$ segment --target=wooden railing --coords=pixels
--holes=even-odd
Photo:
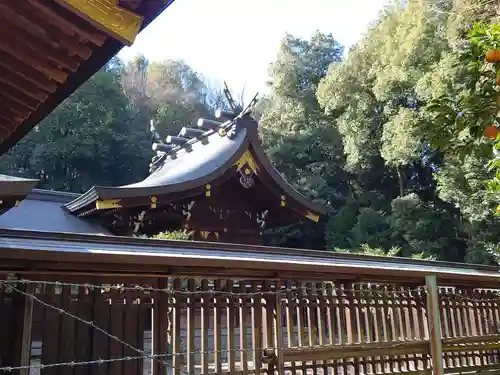
[[[255,374],[266,373],[293,374],[331,374],[338,375],[407,373],[420,375],[430,373],[436,365],[432,356],[432,332],[437,332],[431,323],[440,321],[442,364],[445,373],[482,372],[493,374],[500,371],[500,299],[498,291],[469,290],[439,287],[439,317],[431,315],[428,305],[428,285],[403,285],[321,282],[293,280],[219,280],[142,278],[133,280],[117,278],[86,279],[74,276],[65,280],[45,277],[40,281],[10,281],[0,286],[0,317],[3,329],[0,338],[0,370],[11,366],[11,373],[72,375],[95,374],[129,375],[146,374]]]

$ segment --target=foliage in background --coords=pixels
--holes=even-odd
[[[180,231],[168,231],[159,233],[153,236],[152,238],[156,239],[175,240],[188,240],[190,239],[190,235],[187,231],[183,230],[178,230]]]
[[[496,204],[495,209],[496,213],[500,216],[500,133],[498,129],[500,125],[500,23],[489,25],[485,23],[475,23],[468,34],[468,44],[455,60],[453,67],[461,83],[456,86],[453,92],[447,93],[431,101],[425,110],[432,116],[427,132],[432,146],[437,148],[447,155],[452,158],[457,157],[460,163],[468,162],[473,158],[487,164],[488,172],[483,177],[487,181],[486,186],[475,186],[476,190],[481,192],[481,200],[490,204]],[[488,53],[498,53],[498,61],[489,63],[486,57]],[[484,131],[495,131],[495,127],[498,134],[494,139],[490,139],[485,136]],[[484,166],[477,165],[478,169],[484,170]]]
[[[269,71],[270,93],[258,103],[256,116],[260,121],[262,138],[269,156],[286,179],[301,192],[329,210],[329,219],[318,224],[310,222],[265,233],[267,244],[406,257],[498,264],[500,251],[500,218],[493,215],[492,204],[498,202],[494,174],[498,157],[492,153],[493,142],[485,142],[477,128],[470,138],[460,138],[460,129],[473,128],[499,119],[483,120],[493,112],[494,71],[481,61],[485,47],[480,36],[487,26],[493,36],[500,18],[500,0],[394,0],[347,55],[333,36],[316,32],[309,41],[286,34]],[[174,133],[181,127],[195,122],[199,116],[210,116],[214,109],[224,104],[221,91],[182,61],[150,62],[141,55],[126,64],[115,58],[68,99],[0,161],[1,173],[41,178],[43,188],[82,192],[94,185],[120,185],[145,178],[152,153],[148,121],[153,118],[161,134]],[[484,188],[486,180],[493,182],[488,194]],[[173,233],[166,237],[182,238],[184,233]]]

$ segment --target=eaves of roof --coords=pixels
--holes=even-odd
[[[124,44],[59,4],[60,2],[44,0],[13,0],[1,3],[0,14],[4,13],[0,20],[1,28],[0,33],[3,39],[0,62],[0,75],[3,79],[0,83],[0,155],[5,153],[70,95],[118,53]],[[144,0],[132,11],[143,18],[141,30],[145,27],[174,1],[161,0]],[[120,0],[119,4],[132,3],[127,0]]]
[[[213,130],[206,132],[203,136],[193,139],[174,149],[166,156],[161,166],[146,179],[134,184],[117,187],[108,187],[96,186],[65,206],[70,212],[76,212],[83,209],[91,209],[90,205],[99,200],[107,200],[164,195],[180,192],[193,191],[208,184],[224,175],[238,160],[249,149],[258,165],[270,178],[282,194],[286,194],[290,200],[294,200],[307,209],[322,216],[326,214],[325,208],[316,204],[295,190],[280,174],[272,164],[265,153],[257,132],[257,122],[247,119],[251,125],[241,128],[232,139],[226,135],[237,126],[235,122],[227,122],[220,127],[219,131]],[[222,136],[220,130],[223,129]]]
[[[116,272],[121,272],[133,266],[136,274],[141,269],[144,273],[155,274],[171,273],[180,268],[185,272],[188,268],[192,274],[208,277],[225,269],[227,273],[237,268],[239,277],[244,277],[258,271],[270,277],[306,277],[310,280],[322,279],[323,281],[348,279],[354,281],[390,280],[391,282],[407,284],[422,283],[425,275],[436,275],[440,285],[470,285],[486,288],[498,288],[500,284],[500,267],[386,257],[356,255],[322,251],[213,243],[157,240],[124,237],[89,235],[79,235],[68,233],[55,233],[0,230],[0,268],[15,267],[16,260],[25,265],[27,260],[32,260],[35,267],[48,267],[61,273],[72,263],[78,263],[83,271],[82,264],[99,264],[101,268],[112,269]]]

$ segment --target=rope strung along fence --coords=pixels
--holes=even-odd
[[[168,354],[162,355],[150,355],[122,340],[116,336],[109,333],[95,324],[91,321],[87,321],[64,310],[64,309],[56,307],[41,300],[32,294],[23,292],[10,284],[9,288],[18,293],[39,303],[44,306],[47,307],[89,326],[125,346],[142,355],[137,357],[129,357],[131,356],[113,359],[100,359],[96,361],[75,362],[52,364],[41,364],[34,366],[28,366],[8,367],[0,368],[0,371],[10,372],[14,370],[35,368],[39,369],[43,369],[47,367],[63,367],[61,366],[72,367],[78,365],[98,364],[101,365],[104,363],[136,359],[153,359],[159,361],[163,365],[172,367],[167,361],[157,359],[160,357],[164,357]],[[182,370],[179,370],[183,373],[190,375],[190,374]],[[3,283],[3,286],[8,283]]]
[[[40,363],[23,363],[0,367],[0,373],[6,372],[96,365],[96,374],[104,373],[97,368],[122,363],[137,363],[133,369],[128,365],[112,371],[106,367],[105,373],[129,375],[144,374],[138,364],[148,360],[160,365],[153,373],[164,367],[169,367],[174,375],[191,375],[239,371],[243,374],[265,371],[292,374],[320,373],[351,374],[410,372],[430,369],[429,338],[425,287],[381,284],[286,281],[171,279],[159,289],[158,279],[141,279],[141,284],[116,284],[116,276],[107,283],[65,282],[45,280],[0,280],[0,313],[6,296],[16,293],[34,302],[38,325],[32,327],[35,337],[37,330],[54,322],[45,311],[50,310],[75,322],[63,321],[53,334],[63,338],[69,331],[71,340],[75,341],[76,322],[106,336],[105,349],[94,348],[92,353],[83,354],[59,344],[58,349],[51,349],[54,339],[51,334],[41,338],[42,356]],[[443,348],[445,368],[465,367],[470,370],[500,364],[500,291],[466,290],[439,287]],[[149,330],[155,343],[154,351],[146,350],[141,339]],[[152,325],[144,327],[140,321],[148,310]],[[79,344],[85,348],[85,340],[96,340],[89,336],[78,336]],[[102,309],[109,320],[96,322]],[[83,317],[81,308],[87,309],[90,317]],[[128,324],[130,316],[140,323]],[[148,302],[140,304],[141,297],[148,298]],[[151,312],[157,309],[160,313],[152,317]],[[46,348],[51,355],[44,355]]]
[[[276,295],[285,294],[289,292],[297,292],[299,288],[304,291],[317,291],[319,288],[313,287],[296,286],[291,288],[280,288],[279,290],[271,291],[241,292],[220,291],[211,289],[205,291],[199,290],[191,291],[184,289],[158,288],[140,285],[110,284],[69,283],[67,282],[18,279],[20,280],[0,280],[0,285],[19,284],[50,285],[60,287],[64,286],[77,287],[100,290],[115,290],[121,292],[130,291],[153,292],[158,292],[167,294],[173,296],[180,294],[187,295],[212,294],[221,297],[236,297],[245,296],[249,297],[256,296]],[[425,286],[421,286],[414,288],[406,288],[399,290],[386,289],[376,290],[376,293],[381,294],[379,293],[395,296],[413,292],[417,293],[426,291]],[[341,293],[349,293],[362,294],[369,291],[358,288],[359,289],[338,288],[332,290]],[[359,283],[353,283],[352,286],[366,286],[377,285],[379,284]]]

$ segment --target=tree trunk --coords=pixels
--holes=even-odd
[[[404,196],[404,177],[402,172],[399,167],[398,165],[396,168],[396,170],[398,175],[399,187],[399,195],[400,197]]]

